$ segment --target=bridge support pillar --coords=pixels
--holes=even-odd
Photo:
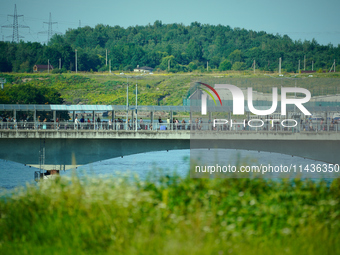
[[[329,131],[329,122],[331,122],[331,117],[329,121],[328,122],[329,113],[327,110],[326,115],[327,127],[327,131]]]
[[[16,117],[16,110],[14,108],[13,113],[13,117],[16,121],[17,118]]]
[[[53,114],[54,128],[52,129],[56,128],[56,112],[54,109]]]
[[[131,125],[133,130],[134,130],[135,124],[135,113],[133,109],[132,111],[132,118]]]
[[[150,113],[150,125],[149,129],[151,129],[151,127],[153,127],[154,116],[154,112],[152,110]]]
[[[34,129],[37,127],[36,122],[36,110],[34,110],[33,118],[34,124]]]
[[[111,129],[115,130],[116,129],[115,116],[115,110],[112,110],[112,116],[111,120],[112,122],[112,126],[113,128]]]
[[[191,131],[193,126],[192,119],[192,113],[190,110],[190,114],[189,121],[190,129]]]
[[[96,123],[95,125],[96,120],[95,115],[95,111],[92,112],[93,120],[93,128],[95,131],[95,127]]]
[[[173,130],[174,125],[173,118],[173,112],[171,109],[170,114],[170,130]]]

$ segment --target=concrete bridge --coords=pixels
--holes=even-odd
[[[237,149],[274,152],[318,160],[335,164],[340,164],[340,158],[337,154],[340,150],[340,133],[323,131],[319,132],[305,131],[298,132],[286,131],[227,131],[205,130],[141,130],[137,131],[115,130],[9,130],[0,130],[0,158],[38,167],[42,163],[44,170],[55,169],[60,170],[97,161],[134,154],[154,151],[199,148],[205,149],[214,148]]]
[[[214,129],[210,121],[216,112],[224,112],[228,117],[233,110],[228,106],[212,108],[201,124],[195,114],[200,110],[187,106],[138,106],[139,115],[148,117],[142,125],[137,117],[137,107],[89,105],[0,105],[0,112],[4,118],[0,122],[0,158],[3,159],[43,168],[47,170],[52,169],[62,170],[70,167],[127,155],[154,151],[199,148],[205,149],[214,148],[238,149],[273,152],[309,158],[335,164],[340,164],[340,158],[337,154],[340,150],[340,139],[339,124],[329,120],[332,112],[340,112],[339,108],[319,107],[309,110],[324,112],[325,122],[308,122],[304,116],[299,117],[297,126],[293,128],[286,128],[277,124],[273,125],[267,120],[261,128],[241,127],[237,126],[233,127],[224,125]],[[187,112],[182,123],[169,122],[164,119],[175,120],[175,112]],[[77,113],[80,118],[83,114],[89,117],[85,123],[76,123]],[[106,122],[98,120],[99,114],[102,118],[104,112],[109,113]],[[43,116],[48,121],[39,120],[39,116]],[[249,111],[247,119],[250,123]],[[62,117],[67,119],[61,122]]]

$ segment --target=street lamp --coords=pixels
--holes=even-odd
[[[136,99],[135,106],[136,120],[134,126],[136,132],[138,130],[137,126],[138,128],[137,122],[138,124],[138,115],[137,111],[138,103],[138,81],[137,83],[138,78],[142,77],[142,75],[130,76],[125,75],[124,73],[119,73],[121,74],[117,76],[124,77],[126,77],[127,79],[127,93],[126,110],[126,130],[128,130],[128,118],[129,102],[128,89],[129,85],[128,82],[128,78],[134,78],[136,79]],[[125,76],[120,76],[123,75]]]
[[[137,107],[138,93],[138,89],[137,76],[136,79],[136,110],[135,108],[136,114],[135,129],[136,133],[137,131],[137,126],[138,118]]]
[[[128,86],[129,88],[128,79],[129,78],[127,75],[127,94],[126,109],[126,130],[128,130],[128,116],[129,104],[128,100],[129,102],[128,97]]]
[[[75,49],[75,70],[77,74],[77,49]]]

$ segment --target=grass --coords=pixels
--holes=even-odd
[[[276,181],[260,179],[193,179],[186,177],[155,175],[143,181],[137,179],[133,180],[126,178],[101,178],[79,177],[62,178],[19,189],[0,201],[0,254],[340,254],[340,182],[337,178],[330,184],[323,181],[317,182],[299,179]]]
[[[312,78],[307,77],[310,74],[285,74],[284,78],[280,77],[274,73],[268,74],[263,72],[254,74],[248,71],[239,72],[232,71],[220,73],[178,73],[174,74],[164,73],[156,73],[152,75],[146,75],[138,79],[134,78],[129,78],[129,98],[132,100],[135,96],[135,85],[138,81],[138,105],[182,105],[184,96],[186,98],[190,86],[196,81],[205,82],[211,84],[233,84],[243,88],[250,87],[259,92],[272,93],[272,87],[290,86],[291,87],[297,86],[309,89],[314,96],[340,93],[339,87],[339,73],[314,73]],[[127,78],[121,77],[117,74],[101,73],[82,73],[48,74],[44,73],[34,74],[23,74],[9,73],[0,75],[8,80],[4,87],[11,86],[12,83],[29,83],[36,86],[48,86],[56,88],[68,104],[77,104],[80,102],[87,104],[122,105],[126,105],[126,90]],[[138,76],[132,72],[125,75],[132,77]],[[295,77],[301,78],[296,81],[292,79],[285,79]]]

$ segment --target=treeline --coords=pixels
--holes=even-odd
[[[75,50],[77,50],[77,71],[108,71],[111,61],[111,70],[132,70],[138,66],[148,66],[162,70],[167,70],[171,72],[199,70],[203,72],[213,69],[222,71],[227,70],[242,70],[251,69],[255,60],[257,69],[268,71],[278,71],[280,56],[282,60],[282,70],[289,72],[297,72],[299,63],[301,61],[300,69],[304,69],[304,59],[306,59],[306,70],[311,70],[313,65],[313,70],[329,70],[333,63],[334,59],[339,60],[340,54],[340,46],[335,47],[331,44],[326,46],[318,44],[316,40],[308,41],[294,41],[286,35],[274,35],[266,33],[219,25],[207,25],[194,22],[188,27],[181,24],[164,24],[160,21],[156,21],[153,25],[129,27],[125,29],[119,26],[97,25],[94,29],[88,26],[76,29],[70,29],[63,35],[54,35],[46,46],[39,43],[23,42],[18,43],[0,42],[0,72],[32,72],[34,64],[48,64],[48,59],[55,68],[54,72],[75,71]],[[60,63],[62,70],[58,69]]]
[[[64,100],[61,95],[56,89],[48,87],[38,87],[33,84],[26,83],[24,84],[16,84],[12,86],[6,88],[0,91],[0,104],[62,104]]]

